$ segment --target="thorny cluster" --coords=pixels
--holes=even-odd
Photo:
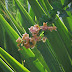
[[[41,30],[44,31],[48,30],[52,32],[52,30],[58,31],[56,29],[58,28],[55,26],[47,26],[47,22],[42,24],[44,25],[43,26],[39,26],[37,23],[36,25],[29,27],[31,28],[28,28],[32,35],[32,37],[29,37],[29,33],[28,35],[27,33],[23,34],[22,39],[20,37],[15,41],[19,44],[16,45],[20,48],[18,49],[21,50],[20,46],[21,48],[21,46],[25,46],[26,49],[30,48],[34,48],[37,42],[37,41],[41,41],[42,40],[44,42],[46,42],[47,37],[41,37],[39,34],[40,29]]]

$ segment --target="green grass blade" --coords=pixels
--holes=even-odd
[[[10,65],[6,59],[1,55],[1,57],[0,57],[11,69],[15,72],[14,68]],[[3,49],[3,48],[2,47],[2,49]]]
[[[1,58],[0,60],[0,67],[6,72],[13,72],[13,71]]]
[[[32,50],[34,53],[37,59],[38,57],[39,60],[42,64],[47,70],[47,71],[51,72],[50,69],[45,60],[43,57],[42,53],[37,49],[37,46],[33,49]],[[40,50],[40,47],[39,48]]]
[[[0,54],[1,52],[2,56],[4,56],[4,57],[11,65],[16,71],[23,72],[21,71],[27,72],[31,72],[27,69],[17,61],[5,51],[0,47]]]
[[[56,72],[54,71],[58,72],[61,72],[62,70],[60,68],[59,64],[52,54],[49,50],[49,48],[51,47],[47,46],[48,45],[42,42],[38,43],[37,42],[37,47],[38,49],[41,53],[44,58],[44,59],[46,62],[48,66],[51,71],[52,72]]]
[[[30,4],[34,12],[37,17],[38,21],[40,17],[42,17],[43,14],[47,14],[45,12],[37,0],[28,0],[28,1]]]
[[[29,15],[31,16],[34,21],[34,19],[35,15],[31,7],[30,8]]]
[[[20,0],[21,5],[25,8],[28,13],[28,0]]]
[[[5,48],[4,47],[4,37],[5,39],[4,34],[4,30],[2,25],[0,23],[0,32],[1,36],[0,34],[0,40],[1,42],[0,43],[1,47]]]
[[[22,63],[22,60],[20,52],[19,52],[17,47],[14,43],[12,38],[11,40],[11,38],[7,32],[5,32],[6,45],[6,51],[11,55],[17,60],[21,63]]]
[[[49,13],[45,4],[44,0],[38,0],[44,11],[49,15]]]
[[[55,52],[59,62],[61,63],[64,69],[64,70],[68,72],[68,71],[71,72],[72,70],[72,68],[70,67],[72,67],[71,64],[71,63],[68,56],[67,51],[63,42],[61,38],[62,37],[60,37],[58,32],[50,32],[52,33],[48,32],[47,35],[48,39],[51,44],[52,47]],[[64,60],[64,61],[63,62],[63,60]],[[65,64],[66,64],[66,65],[65,66]]]
[[[70,34],[68,30],[64,24],[59,20],[61,19],[58,19],[55,23],[56,27],[57,26],[59,34],[62,40],[63,41],[68,52],[72,59],[72,53],[71,55],[72,51],[71,44],[71,39]]]
[[[35,23],[31,17],[25,9],[24,7],[23,9],[23,7],[19,1],[20,0],[15,0],[17,6],[20,12],[23,19],[23,24],[22,24],[27,33],[29,33],[29,32],[28,28],[32,25],[36,24]]]
[[[50,11],[52,8],[48,0],[44,0],[46,6],[48,11]]]
[[[22,35],[24,32],[20,26],[18,25],[16,21],[6,8],[4,4],[1,2],[1,4],[6,13],[9,17],[10,21],[14,23],[17,28],[21,33]]]
[[[72,17],[67,17],[69,18],[62,18],[64,23],[71,34],[72,34],[72,22],[71,24],[72,20],[71,21]]]

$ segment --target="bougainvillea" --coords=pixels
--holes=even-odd
[[[29,27],[31,28],[28,28],[30,32],[32,35],[33,36],[29,37],[29,34],[25,33],[25,35],[24,33],[21,39],[20,40],[20,36],[16,41],[18,44],[17,45],[19,48],[19,50],[23,50],[20,48],[23,46],[25,46],[26,49],[30,48],[34,48],[37,42],[43,40],[41,41],[46,42],[47,37],[43,36],[41,38],[40,34],[40,30],[43,31],[44,31],[48,30],[52,32],[52,30],[53,30],[57,31],[57,27],[55,26],[47,26],[47,22],[42,24],[44,25],[43,26],[39,26],[37,23],[36,25]]]

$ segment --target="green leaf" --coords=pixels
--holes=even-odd
[[[46,67],[47,71],[51,72],[49,67],[46,62],[42,55],[42,53],[37,49],[37,45],[34,49],[31,49],[34,53],[36,57],[37,58],[38,58],[40,62],[41,62],[45,69]],[[40,47],[39,46],[39,48],[40,48]]]
[[[30,8],[29,15],[31,16],[34,21],[34,19],[35,15],[31,7]]]
[[[51,0],[49,1],[53,8],[54,9],[58,10],[56,11],[62,10],[62,5],[60,0],[55,1],[57,0]]]
[[[71,29],[72,26],[71,21],[71,17],[66,17],[68,18],[62,18],[65,25],[70,33],[72,34],[72,27]]]
[[[31,72],[27,69],[17,61],[10,55],[0,47],[0,52],[3,57],[4,55],[4,57],[11,65],[16,71],[20,71],[21,72],[22,71],[27,72]]]
[[[0,66],[3,70],[5,72],[13,72],[13,71],[1,58],[0,61]]]
[[[3,27],[0,22],[0,32],[1,36],[0,34],[0,39],[1,43],[0,41],[0,46],[4,48],[4,41],[5,37],[4,36],[4,32],[5,32]]]
[[[49,13],[45,4],[44,0],[38,0],[38,1],[45,12],[49,15]]]
[[[4,9],[6,13],[9,17],[10,21],[15,24],[15,25],[22,34],[25,32],[21,29],[21,28],[17,23],[16,21],[6,8],[2,2],[1,3],[1,4]]]
[[[27,33],[29,33],[29,32],[28,28],[32,25],[36,24],[35,23],[31,17],[25,9],[24,7],[23,9],[23,7],[19,1],[20,0],[15,0],[16,4],[16,5],[18,8],[20,12],[23,19],[23,24],[22,24]]]
[[[46,6],[48,11],[52,11],[50,10],[53,9],[51,5],[50,5],[48,0],[44,0]]]
[[[28,0],[28,1],[30,4],[34,12],[37,17],[38,20],[43,14],[47,14],[45,12],[37,0]]]
[[[61,72],[60,67],[57,61],[52,54],[49,49],[51,47],[49,46],[45,43],[41,42],[38,42],[37,45],[38,50],[40,51],[42,55],[48,66],[51,72],[56,72],[54,71],[59,72]]]
[[[64,69],[64,70],[68,72],[69,70],[71,72],[72,70],[72,68],[70,67],[72,67],[71,64],[71,63],[68,56],[67,51],[63,42],[61,38],[62,37],[60,37],[58,32],[51,32],[53,33],[48,32],[47,35],[48,39],[51,44],[52,48],[55,52],[59,62],[61,63]],[[65,64],[66,62],[66,66]],[[58,26],[58,28],[59,28],[59,27]],[[49,35],[50,35],[50,36],[49,37]],[[63,62],[63,60],[64,60],[64,61]]]
[[[20,0],[21,5],[25,8],[28,13],[28,0]]]

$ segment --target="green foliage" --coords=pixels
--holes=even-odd
[[[9,67],[1,58],[0,61],[0,66],[3,70],[5,72],[5,71],[7,72],[11,72],[14,71],[10,68]],[[1,68],[0,70],[1,72]]]
[[[10,72],[8,71],[25,72],[59,72],[72,72],[72,38],[72,1],[70,0],[8,0],[8,10],[6,9],[5,2],[2,0],[1,0],[0,7],[1,8],[0,13],[0,46],[0,55],[1,59],[0,60],[0,71],[5,71]],[[34,49],[27,49],[24,47],[22,47],[23,50],[18,51],[18,49],[16,41],[19,38],[17,37],[22,37],[22,34],[26,32],[29,33],[30,33],[28,29],[31,26],[36,24],[36,23],[40,25],[40,26],[44,23],[42,22],[47,22],[48,26],[55,26],[57,27],[57,31],[51,31],[53,32],[47,31],[46,31],[39,35],[43,36],[43,35],[47,37],[48,38],[46,42],[44,44],[42,41],[38,42]],[[28,1],[30,5],[30,9],[28,13],[28,10]],[[57,11],[61,12],[60,13],[59,16],[57,15]],[[68,4],[71,3],[70,7],[69,8]],[[13,8],[11,7],[12,5],[14,6]],[[60,18],[58,17],[62,17],[62,20]],[[25,62],[22,61],[26,60],[25,61]],[[63,20],[63,22],[61,21]]]
[[[0,47],[0,52],[1,54],[8,62],[14,69],[16,71],[23,72],[21,71],[29,72],[29,70],[27,69],[17,61],[10,55],[6,52]],[[5,64],[4,66],[6,67]],[[9,67],[8,69],[10,69]],[[0,60],[3,61],[1,63],[4,61]],[[4,64],[4,63],[3,62],[3,64]]]

